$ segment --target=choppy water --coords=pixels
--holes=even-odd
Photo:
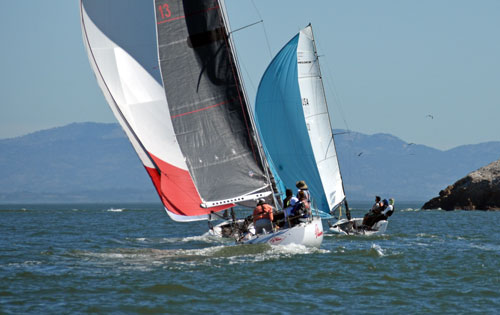
[[[500,212],[430,211],[415,210],[420,204],[399,205],[398,210],[391,218],[386,235],[370,237],[338,236],[327,235],[320,249],[311,249],[300,246],[271,247],[266,245],[235,246],[231,243],[200,236],[207,228],[206,222],[176,223],[170,220],[159,205],[113,205],[0,205],[0,313],[206,313],[210,312],[223,313],[370,313],[464,313],[475,312],[498,313],[500,309]],[[355,214],[362,215],[368,205],[353,205]]]

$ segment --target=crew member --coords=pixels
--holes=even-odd
[[[301,180],[296,182],[296,187],[298,188],[297,199],[298,197],[300,201],[299,194],[301,191],[304,192],[305,195],[307,199],[308,204],[309,203],[311,202],[310,193],[308,189],[308,187],[305,181]]]
[[[273,215],[273,210],[270,205],[266,203],[264,199],[259,199],[255,208],[253,212],[253,221],[256,233],[259,234],[263,232],[267,233],[272,231],[272,222],[274,218]]]

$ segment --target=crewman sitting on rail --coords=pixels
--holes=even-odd
[[[290,216],[292,216],[292,212],[296,203],[299,201],[293,194],[292,190],[288,189],[287,188],[286,193],[287,196],[284,201],[284,206],[285,208],[283,209],[285,221],[284,227],[287,228],[291,226],[290,221]]]
[[[310,204],[307,199],[308,196],[303,192],[305,191],[299,191],[298,196],[298,200],[299,200],[294,206],[291,212],[291,216],[290,220],[291,226],[292,227],[300,222],[300,218],[305,218],[310,216]]]
[[[309,203],[311,202],[310,192],[309,192],[307,184],[306,185],[305,181],[301,180],[296,182],[296,186],[298,189],[297,196],[300,200],[299,193],[302,192],[305,194],[308,204]]]

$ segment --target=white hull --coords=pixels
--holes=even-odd
[[[255,235],[255,230],[252,223],[248,228],[249,233],[239,241],[239,243],[246,244],[258,244],[267,243],[271,245],[280,245],[297,244],[309,247],[320,247],[323,239],[323,226],[320,218],[315,218],[309,222],[303,222],[291,228],[285,229],[281,229],[275,232],[257,235]],[[226,225],[230,222],[226,221],[211,228],[205,235],[220,237],[229,237],[223,235],[222,226]],[[239,220],[236,222],[241,222],[244,220]]]
[[[313,218],[313,220],[308,222],[303,222],[291,228],[281,230],[267,234],[253,235],[249,233],[248,236],[241,240],[241,243],[246,244],[261,244],[266,243],[272,245],[285,245],[294,244],[303,245],[309,247],[315,247],[319,248],[323,239],[323,226],[320,218]]]
[[[345,235],[368,235],[366,236],[384,234],[387,228],[388,222],[387,220],[382,220],[377,222],[371,229],[366,229],[358,228],[356,227],[361,227],[363,218],[354,218],[350,220],[342,219],[333,224],[328,230],[334,234]]]

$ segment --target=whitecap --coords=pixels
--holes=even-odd
[[[436,235],[423,233],[419,233],[415,236],[419,237],[432,238],[438,238],[438,236]]]
[[[419,208],[413,209],[415,208],[407,208],[399,210],[399,212],[417,212],[422,210]]]
[[[299,254],[307,254],[320,253],[324,254],[326,253],[330,253],[330,251],[329,250],[313,247],[308,247],[304,245],[300,244],[290,244],[286,245],[271,246],[271,251],[281,254],[290,254],[294,255]]]
[[[107,209],[106,211],[111,212],[122,212],[126,209],[123,208],[119,208],[115,209],[116,208],[109,208],[111,209]]]
[[[197,236],[193,236],[185,237],[180,240],[182,242],[187,242],[200,241],[210,243],[214,242],[216,240],[222,240],[223,238],[221,237],[210,235],[206,233],[205,234]]]
[[[417,242],[414,244],[418,246],[422,246],[426,247],[430,246],[430,244],[418,242]]]
[[[40,261],[35,261],[30,260],[20,263],[10,263],[6,265],[14,267],[31,266],[40,265],[43,263]]]
[[[376,251],[377,254],[381,257],[385,256],[384,250],[377,244],[372,244],[371,249],[375,251]]]
[[[471,248],[475,248],[480,250],[487,251],[499,252],[500,250],[500,246],[492,244],[483,244],[477,245],[479,244],[473,244],[473,243],[469,245]]]

